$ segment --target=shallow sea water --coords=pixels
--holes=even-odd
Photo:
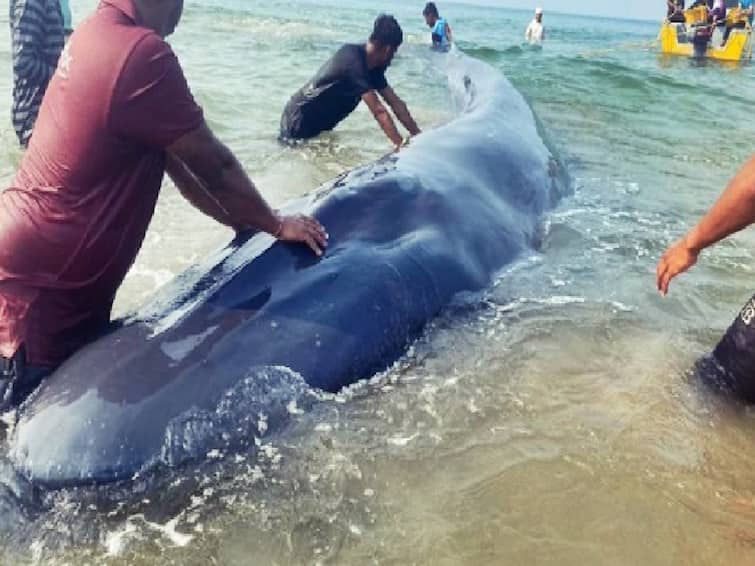
[[[527,12],[443,3],[462,49],[504,73],[530,102],[574,180],[574,192],[544,219],[542,245],[507,268],[485,294],[450,305],[396,365],[371,381],[336,396],[293,395],[280,426],[261,436],[256,450],[235,454],[209,453],[205,462],[127,487],[38,493],[7,485],[0,497],[3,529],[2,562],[140,564],[374,564],[742,565],[755,563],[755,416],[752,409],[715,394],[695,377],[691,368],[711,348],[752,292],[754,232],[745,232],[705,254],[699,266],[661,299],[654,290],[655,263],[662,251],[703,213],[751,152],[753,72],[749,65],[733,67],[662,58],[653,48],[657,24],[545,14],[549,38],[542,51],[521,47]],[[361,108],[335,132],[298,148],[282,148],[275,140],[280,110],[289,96],[341,42],[362,40],[378,10],[372,2],[188,0],[183,23],[171,41],[212,127],[232,147],[270,201],[278,205],[390,150],[371,117]],[[230,233],[194,212],[167,182],[144,247],[117,300],[118,315],[143,302],[157,287],[229,239]],[[388,76],[426,130],[452,118],[444,77],[430,65],[420,7],[388,0],[379,7],[397,14],[408,37]],[[20,159],[8,121],[0,124],[0,178],[7,186]],[[8,42],[0,46],[0,99],[10,106],[10,58]],[[72,1],[77,21],[94,6],[93,1]]]

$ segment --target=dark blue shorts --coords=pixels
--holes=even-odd
[[[746,304],[735,321],[730,327],[714,351],[713,356],[715,360],[725,371],[727,381],[737,394],[751,402],[755,402],[755,295]]]

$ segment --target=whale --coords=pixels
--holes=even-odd
[[[342,175],[285,206],[284,211],[312,214],[329,232],[328,251],[320,258],[303,246],[280,242],[265,234],[243,234],[164,286],[146,304],[117,322],[108,333],[79,350],[47,378],[19,410],[9,441],[8,455],[17,472],[39,485],[54,487],[130,480],[155,466],[182,463],[191,458],[165,456],[178,453],[202,458],[210,447],[203,441],[197,450],[187,449],[187,437],[176,432],[193,428],[196,438],[219,442],[232,438],[239,422],[257,419],[236,412],[234,419],[209,421],[200,417],[239,404],[239,391],[275,405],[283,375],[294,375],[302,387],[313,392],[335,392],[378,374],[400,359],[426,326],[460,295],[483,292],[520,254],[537,246],[544,216],[569,189],[568,173],[545,140],[541,126],[524,98],[502,74],[483,62],[457,51],[438,57],[447,77],[455,112],[453,120],[416,137],[406,148]]]

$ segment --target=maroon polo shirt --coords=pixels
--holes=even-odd
[[[203,115],[191,94],[178,61],[167,42],[141,24],[132,0],[103,0],[95,13],[75,31],[67,44],[45,96],[31,141],[12,186],[0,194],[0,355],[10,357],[24,344],[29,364],[56,366],[107,326],[115,294],[139,251],[154,208],[165,170],[165,147],[202,125]]]

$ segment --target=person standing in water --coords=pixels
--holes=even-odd
[[[542,22],[543,14],[543,9],[540,7],[536,7],[533,19],[528,26],[525,33],[525,40],[532,44],[541,43],[545,37],[545,30]]]
[[[714,205],[695,227],[665,252],[658,263],[656,277],[657,288],[664,297],[668,293],[670,282],[696,264],[702,251],[755,222],[755,155],[733,179]],[[755,296],[748,302],[715,349],[713,355],[715,359],[726,371],[726,379],[735,391],[751,402],[755,402]]]
[[[325,131],[332,130],[356,108],[360,101],[364,101],[388,138],[397,149],[405,143],[388,111],[378,97],[378,93],[391,108],[398,119],[412,136],[419,134],[420,130],[406,106],[389,85],[385,77],[385,73],[403,39],[403,32],[393,16],[381,15],[375,21],[373,31],[366,44],[348,44],[341,47],[310,81],[294,94],[287,104],[281,117],[280,134],[281,141],[310,139]]]
[[[20,144],[23,148],[28,145],[47,86],[54,73],[65,42],[63,7],[59,0],[10,0],[9,8],[12,48],[14,84],[13,89],[12,123]]]
[[[445,18],[440,17],[438,9],[434,2],[428,2],[425,6],[423,13],[426,23],[431,29],[431,38],[433,47],[439,50],[448,51],[453,41],[452,29]]]
[[[198,210],[237,231],[258,230],[282,241],[304,243],[320,256],[328,242],[324,229],[313,217],[278,215],[263,198],[233,153],[214,136],[189,88],[177,57],[165,39],[174,31],[182,15],[183,0],[101,0],[98,10],[71,34],[41,105],[35,129],[14,181],[0,197],[0,411],[17,405],[68,357],[109,328],[111,310],[116,292],[137,256],[152,216],[165,173],[171,177],[179,191]],[[58,0],[54,0],[57,18],[61,21]]]

